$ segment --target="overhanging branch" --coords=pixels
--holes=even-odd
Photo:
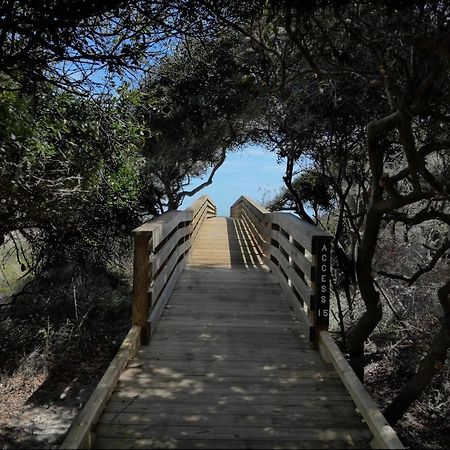
[[[226,158],[226,148],[223,148],[222,151],[221,156],[219,160],[213,168],[212,172],[211,173],[206,181],[190,191],[183,191],[183,192],[179,194],[181,198],[187,197],[185,196],[191,197],[197,194],[199,191],[212,184],[214,176],[217,171],[223,164]]]

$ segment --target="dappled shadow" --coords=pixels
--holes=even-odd
[[[142,354],[123,375],[96,428],[96,447],[129,448],[350,448],[369,448],[371,434],[361,420],[340,381],[331,370],[311,361],[303,367],[301,363],[292,364],[249,361],[232,361],[226,366],[222,360],[208,361],[183,362],[179,359],[153,359]]]
[[[95,430],[94,448],[368,448],[372,435],[357,412],[349,395],[332,366],[324,362],[316,350],[311,349],[308,340],[308,330],[291,315],[279,286],[259,261],[259,255],[246,230],[234,221],[221,221],[219,226],[226,225],[228,237],[220,236],[230,242],[231,266],[194,267],[184,271],[178,281],[169,305],[149,346],[142,348],[123,374]],[[216,231],[211,229],[206,234],[213,235]]]

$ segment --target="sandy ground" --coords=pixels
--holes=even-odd
[[[71,392],[69,387],[59,395],[60,398],[55,401],[54,395],[47,395],[39,391],[49,379],[46,373],[32,375],[16,375],[0,379],[0,447],[4,449],[27,448],[58,448],[64,436],[82,404],[86,401],[90,390],[82,389],[77,393]]]

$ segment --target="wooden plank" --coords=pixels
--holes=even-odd
[[[301,407],[297,405],[246,404],[238,403],[205,404],[201,405],[193,403],[175,403],[147,402],[138,399],[130,402],[126,400],[119,401],[113,400],[106,406],[105,413],[110,414],[126,413],[155,414],[169,414],[173,413],[184,414],[191,414],[238,415],[249,415],[275,418],[300,414],[325,417],[330,415],[338,417],[340,416],[356,418],[355,425],[361,423],[361,416],[356,411],[353,402],[347,401],[323,403],[319,404],[308,401]]]
[[[212,353],[219,351],[236,352],[241,352],[245,351],[242,347],[242,338],[237,337],[222,336],[220,341],[213,342],[209,341],[202,341],[199,339],[193,339],[184,343],[183,339],[175,337],[173,341],[167,338],[163,339],[155,337],[152,344],[155,351],[173,351],[177,349],[184,349],[197,352],[202,351],[209,351]],[[269,340],[261,342],[261,339],[254,339],[250,338],[246,347],[251,351],[262,351],[267,352],[274,351],[278,351],[282,354],[287,352],[291,354],[293,358],[297,356],[296,351],[312,351],[308,343],[303,340],[287,339],[284,342],[280,340],[273,342]],[[260,350],[260,344],[264,344],[264,349]]]
[[[249,329],[246,324],[237,325],[232,328],[212,326],[206,326],[199,328],[192,324],[186,323],[184,327],[176,329],[169,325],[165,328],[164,324],[163,320],[158,331],[158,336],[163,337],[172,333],[173,336],[178,335],[182,336],[187,335],[191,336],[194,335],[200,339],[214,336],[220,339],[227,336],[240,337],[244,340],[245,337],[252,337],[256,339],[263,337],[270,339],[282,339],[288,342],[292,339],[300,339],[306,342],[308,329],[298,327],[297,323],[284,327],[266,329],[263,327]]]
[[[194,218],[192,222],[192,242],[196,242],[198,235],[202,229],[211,211],[211,207],[209,202],[205,202],[197,211],[194,211]],[[214,213],[215,216],[215,210]]]
[[[201,347],[210,349],[212,351],[215,346],[218,350],[223,344],[230,348],[234,348],[242,346],[242,337],[235,337],[223,336],[214,339],[208,338],[203,339],[185,336],[174,336],[172,339],[166,335],[163,338],[158,336],[153,338],[154,345],[163,345],[166,343],[170,343],[173,347],[186,345],[195,348]],[[263,346],[274,351],[289,350],[294,353],[297,350],[310,350],[310,344],[303,339],[291,340],[285,339],[284,343],[280,338],[275,343],[268,339],[250,337],[248,340],[248,347],[258,348]]]
[[[369,448],[366,441],[358,441],[352,440],[338,441],[336,440],[332,442],[299,440],[287,441],[244,440],[235,438],[231,440],[213,440],[209,439],[193,440],[188,440],[182,439],[172,440],[156,438],[149,439],[113,438],[101,437],[96,442],[96,448],[103,449],[109,449],[114,444],[114,448],[121,449],[175,448],[186,449],[213,449],[248,450],[259,449],[263,450],[284,449],[319,449],[330,448],[334,449],[347,448],[357,448],[355,449]]]
[[[261,344],[273,342],[273,343],[283,345],[288,345],[292,343],[297,343],[302,346],[309,346],[307,339],[307,333],[292,329],[279,330],[275,329],[267,330],[252,330],[251,334],[246,327],[236,327],[232,330],[224,328],[215,328],[209,332],[205,330],[189,329],[182,328],[178,330],[174,330],[168,327],[162,328],[162,323],[157,335],[153,338],[153,342],[162,341],[172,339],[175,341],[186,341],[188,345],[197,342],[198,345],[209,342],[225,342],[229,339],[235,340],[241,343],[245,340],[244,342]]]
[[[117,393],[112,397],[105,410],[107,412],[143,412],[156,411],[160,412],[205,411],[216,414],[223,411],[227,411],[231,414],[237,414],[250,413],[256,410],[273,414],[273,410],[297,412],[314,410],[319,411],[331,410],[337,413],[355,414],[355,425],[360,425],[361,417],[355,409],[353,401],[349,399],[329,399],[322,401],[314,397],[302,398],[295,402],[281,404],[276,397],[264,397],[252,402],[243,400],[242,398],[222,396],[212,396],[209,400],[205,397],[175,398],[169,398],[169,394],[165,393],[157,398],[121,395]],[[326,424],[322,424],[321,429],[326,428]]]
[[[93,439],[92,434],[93,429],[101,415],[103,409],[111,395],[116,384],[129,359],[134,356],[139,345],[140,334],[141,330],[139,326],[134,325],[129,332],[120,347],[116,355],[86,404],[72,424],[64,441],[60,449],[67,449],[91,448]]]
[[[275,277],[271,275],[266,267],[262,266],[259,268],[246,271],[241,268],[223,269],[201,269],[192,267],[183,274],[183,278],[179,282],[200,281],[208,283],[216,281],[225,282],[237,283],[240,281],[250,282],[248,281],[258,281],[274,285]]]
[[[371,444],[373,448],[400,449],[404,448],[393,429],[388,423],[382,414],[375,402],[370,396],[354,372],[328,332],[322,330],[319,335],[319,349],[325,360],[331,362],[340,376],[343,382],[367,424],[373,435],[374,439]]]
[[[233,278],[235,276],[248,277],[250,278],[255,277],[265,279],[265,277],[271,277],[270,272],[267,267],[262,266],[255,269],[243,271],[242,268],[230,269],[223,269],[219,270],[215,269],[203,269],[192,267],[186,272],[186,276],[197,276],[201,274],[208,274],[208,276],[215,276],[219,277],[232,274]]]
[[[245,302],[245,297],[241,297],[237,299],[226,299],[226,297],[217,295],[212,298],[205,296],[199,299],[188,295],[176,295],[176,299],[170,305],[168,309],[171,309],[171,314],[177,310],[181,312],[183,311],[198,314],[204,311],[207,314],[213,314],[217,310],[224,314],[234,315],[237,307],[241,313],[253,314],[255,317],[264,314],[273,315],[283,313],[288,313],[287,306],[284,301],[280,304],[274,303],[267,303],[261,298],[256,297],[254,301],[250,302]]]
[[[265,220],[265,214],[259,214],[259,212],[252,208],[253,207],[245,202],[242,206],[240,220],[246,220],[247,224],[251,224],[253,228],[257,230],[257,234],[263,237],[264,233],[266,225]]]
[[[249,332],[255,328],[259,329],[272,328],[277,328],[277,329],[291,326],[290,322],[283,321],[265,320],[266,321],[246,319],[244,323],[240,318],[230,318],[218,320],[214,318],[207,320],[200,318],[194,318],[189,321],[189,326],[193,326],[204,329],[208,328],[225,327],[239,327],[246,326],[249,330]],[[173,326],[175,328],[183,327],[187,323],[185,319],[180,317],[172,318],[167,317],[164,321],[165,324]]]
[[[244,215],[242,221],[242,225],[245,229],[248,234],[253,237],[254,241],[253,245],[257,244],[256,248],[260,254],[265,256],[265,250],[267,246],[267,243],[262,233],[251,221],[248,217]]]
[[[163,426],[163,427],[143,425],[130,425],[126,427],[107,424],[100,424],[96,430],[97,435],[102,437],[149,438],[155,438],[166,436],[172,439],[187,439],[198,440],[200,435],[202,439],[221,440],[233,440],[237,437],[233,427],[209,427]],[[293,427],[289,428],[259,427],[240,427],[238,438],[246,440],[265,440],[269,441],[284,440],[311,440],[332,442],[336,440],[341,441],[357,439],[361,440],[370,438],[370,434],[367,429],[363,429],[357,428],[353,429],[329,428],[325,429],[301,428]]]
[[[227,361],[217,359],[200,361],[185,359],[183,364],[179,364],[179,360],[171,360],[167,359],[163,361],[153,360],[143,358],[139,360],[143,367],[164,372],[171,372],[179,374],[198,373],[202,371],[209,376],[213,376],[213,374],[225,374],[232,375],[239,372],[245,371],[256,376],[275,374],[279,374],[279,376],[292,376],[296,371],[308,369],[309,370],[322,370],[325,364],[321,358],[309,353],[306,358],[291,359],[290,361],[251,361],[247,360],[239,361],[234,361],[232,365]]]
[[[247,428],[256,426],[261,427],[267,427],[282,428],[291,427],[316,428],[319,422],[326,420],[329,427],[343,426],[347,425],[352,428],[357,426],[354,415],[346,416],[344,415],[338,416],[329,411],[320,413],[311,410],[301,413],[297,412],[287,415],[270,416],[257,414],[257,415],[243,413],[239,414],[205,414],[201,412],[186,414],[182,414],[177,412],[165,413],[156,413],[140,414],[135,412],[109,413],[105,413],[98,423],[105,424],[130,425],[169,426],[187,426],[194,425],[198,427],[212,426],[233,427],[237,429],[243,427]],[[365,427],[361,420],[361,429]]]
[[[227,376],[186,375],[180,372],[175,374],[165,373],[160,374],[152,370],[147,370],[144,365],[145,361],[141,361],[139,367],[132,365],[123,372],[120,379],[121,384],[126,381],[127,385],[135,380],[141,383],[145,380],[150,381],[152,387],[166,388],[179,387],[226,387],[238,386],[244,389],[251,388],[262,390],[270,387],[274,389],[295,390],[297,386],[332,386],[334,389],[341,390],[345,389],[340,379],[334,371],[327,372],[329,375],[333,374],[337,376],[323,376],[323,372],[317,372],[316,377],[312,377],[313,371],[303,371],[301,376],[294,374],[279,381],[272,376],[261,376],[256,380],[245,374],[235,374]]]
[[[265,214],[269,213],[269,211],[257,202],[250,197],[243,195],[231,206],[230,210],[232,217],[233,215],[232,209],[240,207],[240,205],[245,203],[246,204],[253,208],[255,212],[255,215],[259,215],[261,217]]]
[[[261,345],[267,342],[272,342],[288,345],[292,343],[297,343],[301,346],[309,346],[307,340],[308,334],[306,331],[300,332],[287,328],[285,334],[279,333],[277,329],[266,330],[262,329],[251,330],[251,334],[246,327],[236,327],[231,330],[224,328],[216,328],[209,330],[186,329],[174,330],[169,327],[164,327],[162,322],[155,340],[162,341],[168,340],[172,338],[174,342],[186,340],[187,343],[197,342],[197,345],[210,342],[226,342],[229,340],[243,341],[247,339],[249,344],[254,343]]]
[[[230,401],[248,403],[260,403],[299,404],[303,401],[321,401],[336,400],[351,401],[350,397],[341,383],[330,382],[322,383],[316,382],[309,385],[300,385],[293,389],[281,389],[273,382],[271,388],[263,387],[259,388],[249,385],[243,386],[237,385],[227,386],[208,383],[191,384],[173,383],[169,386],[162,386],[142,387],[146,380],[145,378],[137,378],[132,382],[121,383],[114,395],[114,399],[132,398],[136,397],[147,400],[156,399],[160,401],[193,402],[199,403],[213,401]]]
[[[249,395],[258,395],[270,392],[270,394],[288,394],[293,391],[305,394],[305,398],[312,392],[346,392],[339,378],[330,379],[296,378],[295,377],[285,378],[282,383],[278,383],[274,378],[268,378],[254,382],[248,377],[191,377],[173,378],[166,376],[157,376],[147,373],[142,369],[131,369],[126,371],[122,374],[118,388],[122,392],[127,390],[131,391],[146,382],[151,388],[158,391],[162,389],[167,390],[173,394],[185,392],[193,395],[201,391],[207,391],[211,393],[228,393],[232,392]]]
[[[188,210],[192,211],[194,216],[198,214],[199,210],[205,205],[206,205],[211,209],[215,210],[216,206],[212,198],[207,195],[204,195],[200,197],[189,206],[189,207],[185,209]]]
[[[248,291],[252,289],[262,290],[266,288],[270,289],[271,293],[274,294],[278,291],[281,292],[279,286],[271,280],[267,280],[267,274],[258,277],[245,279],[245,277],[240,277],[238,274],[233,282],[232,274],[229,276],[223,276],[215,278],[213,277],[208,277],[206,273],[202,281],[198,276],[190,278],[188,278],[185,272],[177,287],[177,290],[184,291],[183,290],[196,288],[201,283],[202,290],[197,290],[199,294],[203,293],[203,288],[215,288],[217,293],[221,293],[222,289],[216,289],[223,286],[224,290],[233,289],[238,289],[244,291]],[[192,269],[189,266],[189,271]]]
[[[222,282],[213,280],[205,280],[203,288],[199,291],[198,286],[201,282],[196,280],[188,281],[181,279],[177,285],[175,291],[176,295],[183,297],[189,296],[195,291],[196,295],[207,298],[208,296],[216,298],[228,298],[233,301],[233,295],[237,295],[244,303],[247,296],[252,295],[252,300],[262,299],[265,303],[274,305],[280,303],[280,295],[282,295],[282,289],[278,284],[272,283],[258,282],[258,280],[252,281],[239,280],[235,283],[231,283],[226,280]]]
[[[301,405],[305,402],[313,402],[324,403],[332,401],[352,401],[348,392],[322,392],[316,391],[312,392],[299,390],[295,392],[277,393],[263,393],[251,392],[247,394],[229,390],[225,392],[222,390],[215,391],[185,392],[175,392],[163,389],[140,387],[137,390],[130,386],[129,388],[121,386],[120,390],[115,391],[112,397],[113,400],[132,400],[138,398],[145,401],[209,404],[217,402],[224,402],[262,404],[272,404]]]
[[[251,310],[243,311],[240,309],[236,309],[231,314],[228,310],[223,310],[218,306],[216,304],[216,308],[212,308],[209,314],[204,310],[192,308],[193,309],[187,311],[182,315],[182,319],[193,320],[229,320],[239,319],[245,321],[248,319],[253,320],[257,323],[260,322],[262,326],[267,323],[271,323],[278,322],[291,325],[290,324],[297,319],[286,312],[282,312],[278,311],[270,313],[261,313],[257,314]],[[166,318],[170,320],[181,317],[175,306],[167,312]]]
[[[166,360],[182,360],[209,361],[213,360],[230,361],[236,361],[269,362],[274,360],[274,356],[278,353],[278,361],[288,363],[293,360],[304,358],[309,354],[313,354],[313,350],[303,349],[288,350],[284,352],[280,350],[275,351],[267,350],[260,350],[256,353],[256,349],[241,349],[211,350],[208,348],[184,349],[168,349],[156,350],[150,353],[144,353],[139,357],[144,360],[159,360],[163,362]]]

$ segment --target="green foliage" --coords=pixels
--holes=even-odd
[[[238,58],[238,54],[241,43],[234,35],[225,35],[218,39],[211,39],[206,41],[188,40],[182,43],[174,54],[167,57],[158,67],[156,73],[148,76],[141,89],[144,98],[146,109],[144,113],[146,123],[151,131],[151,136],[147,139],[144,149],[148,175],[155,185],[155,190],[163,193],[170,208],[177,208],[183,197],[183,187],[189,183],[190,178],[204,174],[209,167],[214,167],[222,162],[224,153],[237,147],[245,140],[244,130],[251,108],[251,102],[256,94],[254,79]]]
[[[312,170],[305,171],[294,180],[293,185],[296,195],[308,206],[318,213],[319,210],[326,211],[330,211],[335,205],[333,199],[333,194],[328,179],[319,172]],[[280,193],[267,204],[268,209],[274,211],[295,209],[295,201],[291,192],[284,188]]]
[[[0,202],[0,215],[2,226],[2,236],[17,229],[29,237],[38,255],[37,261],[67,259],[83,259],[96,250],[90,258],[105,257],[99,248],[105,248],[112,236],[127,232],[136,223],[139,206],[142,130],[125,108],[125,103],[119,99],[103,98],[88,100],[69,93],[61,93],[45,86],[31,97],[17,92],[3,93],[0,100],[0,111],[4,125],[2,129],[2,169],[0,173],[0,181],[3,187]]]

